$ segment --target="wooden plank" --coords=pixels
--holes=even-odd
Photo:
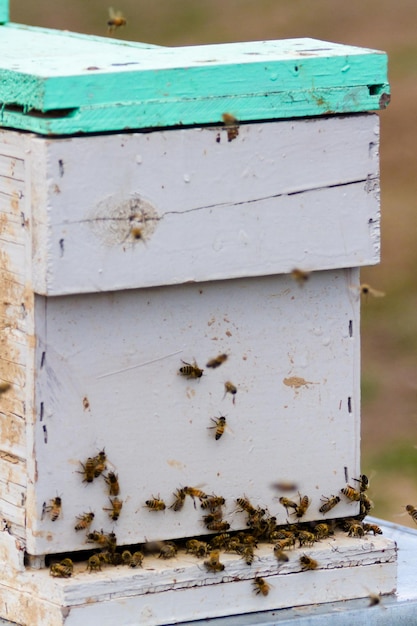
[[[321,496],[338,493],[348,477],[359,475],[359,295],[357,270],[313,273],[303,289],[288,276],[266,277],[144,290],[45,299],[45,311],[38,310],[44,327],[38,330],[38,355],[45,354],[37,373],[35,438],[36,482],[29,487],[31,531],[28,537],[28,550],[32,555],[86,549],[83,537],[74,532],[74,519],[85,511],[94,510],[97,528],[109,528],[107,487],[102,476],[92,484],[83,484],[80,463],[104,448],[119,478],[124,511],[114,528],[120,545],[207,533],[202,520],[202,510],[188,498],[182,511],[149,512],[144,502],[159,493],[169,506],[176,489],[187,484],[226,497],[225,519],[236,529],[247,527],[244,514],[236,512],[235,499],[245,494],[256,505],[266,506],[284,524],[288,516],[270,485],[276,479],[292,480],[313,500],[305,519],[317,519]],[[41,518],[42,504],[58,495],[62,497],[64,516],[56,522]],[[194,358],[205,371],[201,380],[186,380],[177,373],[183,361],[192,362]],[[218,415],[226,415],[231,430],[216,442],[211,426]],[[211,372],[204,363],[221,352],[231,355],[224,365]],[[343,500],[334,515],[343,516],[357,514],[357,505]],[[239,389],[234,403],[223,385],[230,379]],[[328,445],[323,456],[323,431]]]
[[[34,257],[34,289],[38,294],[53,295],[122,289],[167,284],[289,272],[295,267],[313,270],[373,264],[379,261],[378,117],[369,114],[360,116],[246,125],[241,127],[237,138],[229,143],[223,129],[193,129],[48,141],[37,162],[48,181],[48,187],[34,189],[35,208],[34,241],[39,242]],[[136,240],[131,232],[136,224],[144,237]],[[87,157],[80,161],[80,152]]]
[[[334,540],[317,544],[307,552],[320,563],[316,571],[301,572],[298,559],[303,550],[289,551],[289,563],[279,565],[272,553],[272,546],[260,546],[256,568],[248,567],[238,555],[222,554],[225,570],[218,574],[207,573],[201,561],[190,555],[179,554],[177,558],[166,562],[151,556],[145,557],[143,568],[134,570],[120,566],[107,568],[92,575],[86,572],[85,562],[76,564],[73,578],[65,580],[51,578],[45,570],[14,573],[7,570],[2,578],[0,609],[6,618],[27,624],[27,615],[31,616],[31,626],[80,626],[99,622],[103,626],[126,625],[139,622],[150,626],[238,614],[369,596],[369,589],[380,594],[394,593],[396,586],[396,550],[394,542],[378,537],[372,540],[347,538],[339,536]],[[268,596],[256,595],[253,586],[254,575],[264,576],[270,587]]]
[[[308,39],[300,39],[170,48],[157,47],[145,48],[124,41],[120,46],[114,42],[80,39],[57,32],[8,25],[4,29],[0,43],[1,100],[5,103],[2,110],[2,124],[43,133],[70,133],[219,123],[226,110],[242,121],[367,111],[384,108],[389,100],[386,54],[377,51]]]

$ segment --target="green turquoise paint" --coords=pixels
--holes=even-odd
[[[0,24],[3,24],[9,21],[9,4],[8,0],[0,0]]]
[[[221,123],[224,111],[233,114],[240,122],[331,114],[352,113],[385,108],[389,100],[386,54],[378,51],[308,39],[299,39],[168,48],[8,24],[0,28],[0,123],[5,126],[29,130],[43,134],[68,134]]]

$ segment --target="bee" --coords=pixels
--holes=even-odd
[[[183,488],[182,488],[175,490],[177,491],[173,493],[175,499],[173,503],[169,508],[173,509],[175,512],[180,511],[183,507],[185,500],[187,494],[185,492]]]
[[[207,529],[210,530],[218,532],[223,532],[227,531],[230,527],[230,525],[228,522],[220,520],[221,521],[213,521],[206,524]]]
[[[222,511],[220,510],[216,510],[204,516],[203,517],[203,521],[206,526],[211,523],[214,522],[221,521],[222,519]]]
[[[159,494],[157,499],[153,495],[151,499],[146,501],[145,503],[146,507],[152,511],[162,511],[166,509],[166,506],[163,500],[159,498]]]
[[[309,279],[310,273],[310,272],[302,270],[298,268],[294,268],[291,272],[291,277],[298,283],[301,288],[308,279]]]
[[[235,398],[237,391],[237,389],[235,385],[229,381],[226,381],[224,384],[225,391],[224,398],[228,392],[229,393],[233,396],[233,404],[235,404]]]
[[[95,515],[93,512],[89,512],[75,518],[78,520],[74,528],[77,531],[84,530],[88,530],[91,524],[94,519]]]
[[[208,496],[203,491],[197,488],[192,487],[188,486],[184,486],[183,490],[185,494],[191,497],[194,503],[194,508],[196,508],[195,502],[195,498],[199,498],[200,502],[206,498]]]
[[[260,595],[267,596],[269,593],[271,586],[266,582],[264,578],[257,576],[254,580],[253,582],[254,588],[256,595]]]
[[[104,477],[106,483],[108,487],[108,492],[110,496],[118,496],[120,492],[120,488],[118,480],[118,475],[111,471]]]
[[[377,298],[386,296],[385,295],[385,293],[372,288],[370,285],[366,284],[361,284],[359,287],[359,291],[360,295],[367,297],[370,295]]]
[[[179,373],[184,376],[188,379],[198,379],[202,377],[204,370],[199,368],[195,360],[193,364],[182,361],[184,363],[184,367],[179,368]]]
[[[356,490],[348,484],[346,487],[340,490],[350,501],[360,501],[361,497],[361,496],[360,492]]]
[[[130,230],[130,233],[133,238],[133,239],[138,240],[143,239],[143,229],[137,226],[132,226]]]
[[[381,600],[381,598],[380,594],[378,594],[372,593],[368,596],[370,601],[369,604],[370,607],[373,606],[380,604]]]
[[[206,510],[207,508],[211,511],[213,511],[218,508],[224,505],[225,503],[225,499],[220,496],[212,495],[210,496],[206,496],[200,503],[201,508]]]
[[[127,25],[127,20],[120,11],[115,11],[111,6],[109,9],[109,18],[107,22],[108,29],[108,33],[111,34],[118,28]]]
[[[353,479],[354,481],[359,483],[359,491],[362,493],[366,491],[369,487],[369,480],[367,476],[363,474],[362,473],[358,479]]]
[[[158,557],[158,558],[169,559],[173,558],[175,557],[177,553],[177,549],[176,545],[172,542],[166,542],[161,545],[160,550]]]
[[[323,514],[327,513],[335,507],[340,501],[340,497],[332,495],[330,498],[324,498],[320,501],[324,502],[323,505],[319,508],[319,512]]]
[[[227,132],[228,141],[230,142],[238,136],[239,132],[239,124],[237,118],[230,113],[222,113],[222,120],[226,128]]]
[[[211,572],[216,572],[223,571],[225,567],[219,560],[220,554],[220,550],[212,550],[209,555],[209,559],[203,562],[207,570]]]
[[[117,497],[113,498],[113,499],[109,498],[111,504],[111,508],[107,508],[103,507],[103,510],[108,511],[109,516],[113,521],[117,521],[120,515],[121,510],[123,506],[123,501],[119,500]]]
[[[72,576],[73,570],[73,563],[70,558],[66,558],[61,561],[57,563],[50,564],[50,575],[54,577],[58,577],[67,578]]]
[[[83,474],[83,483],[92,483],[95,477],[95,461],[93,457],[89,457],[86,461],[85,464],[81,463],[82,470],[83,471],[79,472]]]
[[[95,465],[94,470],[94,477],[96,478],[102,474],[102,472],[106,469],[107,465],[106,464],[107,459],[104,448],[103,450],[99,452],[97,456],[93,458],[94,464]]]
[[[227,354],[223,353],[214,358],[209,360],[206,365],[207,368],[211,368],[214,369],[220,366],[227,360],[228,356]]]
[[[364,523],[363,526],[363,528],[366,533],[369,532],[373,532],[374,536],[377,534],[383,534],[383,532],[381,528],[378,525],[370,523]]]
[[[355,522],[350,524],[348,532],[348,536],[355,537],[363,537],[365,533],[365,531],[361,523],[359,522]]]
[[[45,514],[45,513],[49,513],[50,520],[53,522],[57,520],[61,513],[62,509],[62,500],[60,496],[56,496],[55,498],[50,500],[50,504],[46,506],[46,502],[43,503],[42,516],[42,520]]]
[[[408,504],[405,508],[407,512],[416,523],[417,523],[417,508],[412,505]]]
[[[279,550],[276,545],[274,549],[274,554],[278,561],[281,562],[288,562],[289,560],[289,558],[287,554],[282,550]]]
[[[246,545],[241,551],[241,554],[243,559],[248,566],[252,564],[255,557],[254,552],[254,546],[250,545]]]
[[[101,571],[101,560],[99,555],[97,554],[93,554],[95,555],[90,556],[87,562],[87,569],[90,573],[93,571]]]
[[[274,553],[283,551],[286,548],[290,548],[295,546],[295,540],[296,542],[295,536],[291,536],[293,537],[288,537],[280,540],[275,544],[274,549]]]
[[[271,484],[272,488],[282,492],[293,492],[297,490],[299,486],[295,483],[290,481],[283,480]]]
[[[328,524],[324,523],[318,523],[314,528],[314,533],[316,537],[316,540],[324,539],[325,538],[333,534],[334,534],[334,532]]]
[[[0,395],[7,392],[11,387],[11,384],[7,382],[1,382],[0,385]]]
[[[242,511],[246,512],[248,515],[252,516],[256,514],[257,514],[258,510],[254,507],[246,497],[242,497],[244,498],[237,498],[236,501]]]
[[[87,543],[95,543],[99,544],[103,548],[109,550],[112,554],[115,550],[117,541],[116,540],[116,535],[112,532],[107,534],[102,531],[94,531],[87,534],[87,540],[86,538]]]
[[[297,510],[299,505],[295,502],[285,497],[280,497],[279,500],[279,502],[283,505],[286,510],[286,511],[288,515],[288,509],[290,508],[294,509],[294,513]]]
[[[219,418],[215,419],[216,418],[211,418],[215,425],[211,427],[207,427],[210,429],[215,429],[215,439],[218,440],[221,438],[226,428],[226,417],[224,416],[220,416]]]
[[[215,549],[221,548],[225,548],[227,546],[228,542],[230,539],[230,534],[226,532],[213,536],[210,542],[210,548]]]
[[[128,550],[124,550],[121,555],[121,559],[123,564],[127,565],[132,568],[142,567],[142,564],[144,556],[142,552],[136,550],[133,554]]]
[[[300,530],[298,533],[297,537],[299,541],[299,545],[300,549],[303,545],[312,546],[316,540],[316,536],[314,533],[304,530]]]
[[[312,570],[317,569],[318,565],[317,561],[310,557],[304,554],[304,555],[300,556],[299,560],[303,570]]]
[[[299,503],[296,508],[294,512],[294,513],[298,519],[304,516],[310,504],[310,500],[308,496],[307,495],[301,496],[301,494],[299,494]]]
[[[203,557],[207,555],[208,549],[208,545],[206,542],[195,539],[191,539],[186,542],[186,552],[194,555],[198,557]]]

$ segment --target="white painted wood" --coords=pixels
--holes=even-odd
[[[287,275],[124,292],[36,300],[37,338],[37,369],[35,442],[36,478],[28,492],[28,552],[37,554],[86,549],[83,536],[74,532],[75,517],[91,509],[96,513],[95,526],[116,532],[120,544],[197,535],[205,532],[199,507],[195,510],[189,498],[182,511],[149,512],[144,501],[158,494],[170,505],[173,493],[179,486],[197,486],[228,499],[224,518],[236,529],[246,527],[245,516],[236,512],[235,498],[245,495],[256,505],[266,506],[284,524],[288,516],[271,485],[275,480],[294,480],[313,501],[305,519],[319,519],[320,497],[338,493],[345,484],[345,466],[349,479],[359,474],[359,298],[357,269],[313,273],[303,288]],[[106,486],[102,477],[91,484],[83,484],[80,463],[104,448],[119,477],[123,510],[117,523],[108,523]],[[42,505],[57,495],[62,496],[63,516],[58,521],[41,520]],[[192,362],[194,357],[205,372],[201,380],[186,380],[177,373],[183,361]],[[230,431],[215,441],[211,419],[226,414]],[[357,505],[344,500],[331,514],[349,517],[357,511]],[[208,370],[206,362],[224,351],[230,358],[218,369]],[[234,405],[230,394],[224,397],[224,383],[229,380],[238,387]],[[306,385],[291,387],[291,377],[305,378]]]
[[[34,217],[33,283],[36,293],[52,295],[105,291],[168,284],[290,272],[295,266],[317,270],[377,263],[379,256],[379,229],[378,164],[379,127],[377,115],[364,115],[241,125],[237,139],[228,143],[225,128],[200,128],[125,135],[111,135],[49,140],[35,138],[30,143],[37,176],[33,175],[32,200]],[[132,224],[143,229],[143,239],[135,240],[131,234]]]
[[[272,545],[261,545],[257,551],[257,558],[252,567],[247,567],[238,555],[224,554],[221,558],[226,570],[218,574],[209,574],[196,557],[181,553],[171,561],[162,561],[152,556],[146,556],[141,570],[133,570],[121,566],[103,568],[102,572],[91,574],[86,572],[85,562],[76,564],[73,578],[65,580],[51,578],[46,570],[16,573],[4,572],[1,600],[7,605],[7,617],[24,624],[31,614],[31,626],[81,626],[86,623],[99,623],[103,626],[160,625],[205,618],[312,604],[367,596],[371,592],[385,594],[394,592],[396,587],[396,544],[382,537],[354,539],[338,533],[335,539],[323,541],[311,548],[288,551],[290,562],[279,565],[272,553]],[[252,588],[255,575],[263,576],[271,587],[268,596],[257,596]],[[299,557],[304,553],[311,555],[319,564],[317,570],[304,572],[300,570]],[[25,589],[25,602],[15,602]]]

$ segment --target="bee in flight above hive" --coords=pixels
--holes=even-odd
[[[217,368],[223,364],[227,359],[228,355],[224,353],[223,353],[218,355],[218,356],[214,358],[209,360],[206,365],[207,368],[211,368],[213,369]]]
[[[115,11],[111,6],[109,9],[109,18],[107,22],[108,29],[108,33],[111,34],[117,29],[127,24],[127,20],[123,15],[121,11]]]

